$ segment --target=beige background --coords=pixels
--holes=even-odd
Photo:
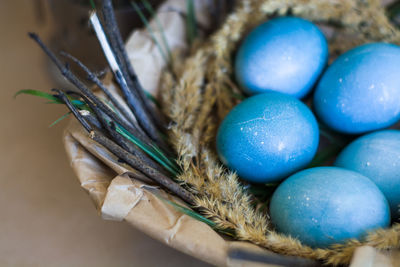
[[[1,82],[0,99],[1,103],[0,162],[1,177],[0,196],[0,266],[204,266],[205,264],[167,247],[137,231],[126,224],[101,220],[89,198],[80,186],[68,164],[61,140],[61,135],[66,122],[49,129],[48,125],[66,112],[64,106],[44,105],[44,100],[28,96],[21,96],[14,100],[13,95],[17,90],[26,88],[48,90],[58,85],[52,78],[48,62],[41,51],[26,35],[27,31],[39,32],[45,40],[54,33],[50,23],[40,24],[33,11],[34,0],[0,0],[0,74]]]

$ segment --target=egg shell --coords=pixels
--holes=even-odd
[[[217,136],[217,150],[222,162],[237,173],[241,178],[253,183],[266,183],[279,181],[309,164],[316,152],[319,140],[319,130],[315,117],[306,105],[297,99],[288,95],[274,92],[269,92],[248,98],[235,107],[225,118],[219,128]]]
[[[326,39],[320,30],[312,23],[306,20],[295,17],[279,17],[268,21],[260,25],[250,32],[238,49],[235,62],[235,69],[236,79],[246,94],[252,95],[269,91],[275,91],[288,94],[298,98],[302,98],[310,91],[326,65],[328,56],[328,47]]]
[[[391,210],[392,219],[397,221],[400,217],[400,130],[383,130],[365,135],[357,139],[347,146],[338,156],[334,165],[358,172],[371,179],[380,189],[386,197],[389,203]]]
[[[316,89],[314,97],[314,105],[317,116],[326,124],[333,129],[342,133],[355,134],[359,134],[387,127],[399,120],[400,116],[400,47],[395,45],[383,43],[375,43],[359,46],[349,51],[340,56],[326,71],[321,78]]]
[[[324,248],[336,243],[342,243],[349,238],[363,238],[367,232],[379,228],[387,227],[390,222],[390,210],[386,199],[383,194],[371,180],[361,174],[345,169],[334,167],[318,167],[300,171],[287,179],[275,190],[270,203],[270,212],[271,220],[278,232],[297,238],[305,245]]]

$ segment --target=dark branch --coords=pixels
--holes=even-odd
[[[73,114],[81,124],[86,130],[86,131],[91,132],[93,128],[90,125],[83,117],[80,113],[77,108],[74,107],[67,97],[64,92],[58,89],[53,89],[51,90],[57,93],[58,93],[58,97],[65,103],[68,108]]]
[[[146,143],[152,143],[148,136],[144,135],[140,130],[131,126],[126,123],[121,119],[109,108],[94,95],[92,91],[88,88],[69,70],[68,66],[63,65],[63,64],[55,55],[42,41],[39,36],[33,33],[29,33],[29,36],[38,43],[38,44],[49,57],[55,64],[61,72],[64,77],[79,89],[83,96],[84,95],[98,107],[114,121],[119,124],[142,141]],[[167,147],[162,142],[163,148]]]
[[[193,195],[171,179],[157,170],[146,165],[128,152],[120,147],[116,143],[109,139],[100,132],[96,130],[92,131],[90,136],[93,140],[97,142],[103,146],[115,155],[123,160],[129,165],[135,169],[141,172],[156,182],[163,187],[169,190],[176,195],[189,204],[194,205],[194,199]]]
[[[143,89],[130,62],[117,24],[111,0],[103,0],[102,10],[104,22],[105,22],[104,28],[113,51],[122,73],[121,73],[127,84],[128,89],[124,93],[125,96],[131,98],[127,102],[132,110],[138,112],[138,120],[140,124],[141,119],[139,118],[142,112],[147,116],[146,120],[150,120],[156,125],[150,124],[143,126],[145,130],[153,139],[158,140],[159,136],[157,133],[155,125],[162,130],[164,129],[165,125],[161,115],[154,108],[150,101],[145,94]]]
[[[87,79],[92,82],[96,84],[106,95],[111,101],[114,105],[124,116],[132,125],[136,125],[136,121],[132,120],[131,117],[132,115],[128,112],[126,110],[120,103],[110,92],[100,80],[97,75],[96,75],[86,66],[79,60],[73,56],[63,51],[59,53],[65,57],[71,60],[79,66],[87,75]]]
[[[189,204],[194,205],[194,199],[193,195],[160,171],[148,165],[136,156],[131,154],[127,151],[122,148],[112,140],[108,138],[101,132],[91,127],[86,121],[77,109],[78,108],[74,107],[66,96],[61,90],[52,89],[59,94],[59,96],[82,125],[90,134],[90,138],[91,138],[98,143],[103,146],[112,153],[116,156],[124,161],[133,168],[139,171],[163,187],[169,190],[176,195]]]
[[[85,101],[93,111],[103,126],[107,131],[113,140],[119,145],[123,148],[141,161],[143,165],[146,165],[159,171],[163,173],[166,171],[162,167],[155,162],[137,146],[126,139],[118,133],[116,132],[114,123],[107,121],[106,116],[101,110],[85,98]]]

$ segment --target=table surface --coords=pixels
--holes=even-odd
[[[125,223],[103,221],[98,215],[89,197],[81,188],[68,163],[61,138],[66,121],[60,123],[52,128],[48,128],[49,124],[67,112],[63,106],[44,104],[44,100],[28,96],[20,96],[14,101],[13,94],[20,89],[29,89],[49,90],[58,84],[52,77],[50,64],[39,49],[26,35],[26,31],[36,31],[47,41],[52,34],[51,23],[40,21],[34,13],[36,0],[0,0],[0,31],[1,35],[0,50],[0,70],[1,86],[0,95],[2,120],[0,144],[1,149],[0,160],[1,177],[0,198],[1,225],[0,230],[0,266],[181,266],[205,266],[206,264],[176,251],[148,237]]]

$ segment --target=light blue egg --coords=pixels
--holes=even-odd
[[[316,89],[314,97],[314,105],[317,116],[331,128],[342,133],[357,134],[384,128],[390,126],[400,119],[400,47],[395,45],[383,43],[375,43],[359,46],[343,54],[329,67],[323,75]]]
[[[351,238],[362,239],[368,231],[389,226],[390,222],[390,212],[388,203],[383,194],[371,180],[361,174],[345,169],[334,167],[319,167],[300,171],[287,179],[275,190],[270,203],[270,212],[271,220],[278,232],[297,238],[305,245],[324,248],[336,243],[342,243]]]
[[[296,171],[308,165],[317,151],[319,139],[319,132],[317,123],[314,116],[307,106],[297,99],[288,95],[274,92],[270,92],[250,97],[239,104],[229,113],[220,125],[217,136],[217,148],[221,161],[230,168],[238,173],[241,178],[251,182],[260,183],[266,183],[279,181]]]
[[[250,32],[238,49],[235,62],[235,72],[237,81],[245,92],[251,95],[261,93],[268,91],[275,91],[288,94],[300,99],[309,92],[318,78],[327,62],[328,54],[328,47],[326,39],[317,26],[306,20],[295,17],[280,17],[268,21],[260,25]]]
[[[386,197],[389,203],[393,220],[398,220],[400,217],[400,130],[384,130],[376,132],[360,137],[347,146],[339,155],[336,160],[335,165],[358,172],[369,178],[379,187]]]

